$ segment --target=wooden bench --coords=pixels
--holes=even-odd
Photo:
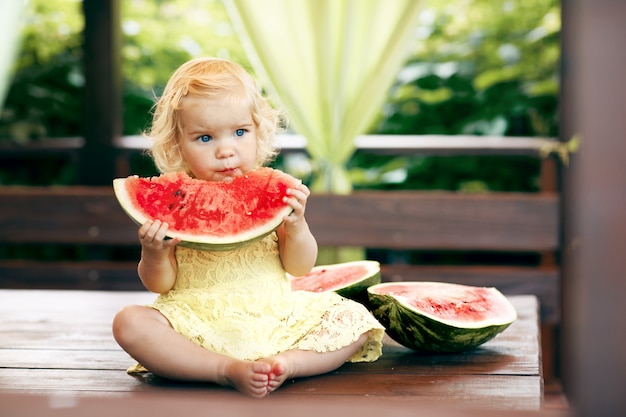
[[[379,191],[364,191],[346,195],[313,195],[307,207],[308,221],[321,246],[359,246],[376,249],[385,248],[401,251],[425,249],[548,252],[558,249],[557,195],[424,193]],[[11,188],[0,188],[0,241],[7,244],[28,243],[63,245],[80,245],[92,259],[73,262],[65,261],[4,260],[0,262],[0,286],[6,288],[48,288],[122,290],[142,288],[136,273],[136,260],[115,261],[112,246],[135,253],[137,249],[136,227],[120,208],[110,187]],[[474,285],[495,285],[508,294],[536,294],[541,300],[543,321],[558,321],[558,269],[554,266],[427,266],[382,262],[382,278],[389,281],[418,280],[454,281]]]
[[[507,295],[532,294],[539,298],[543,327],[544,359],[547,364],[547,375],[551,376],[555,349],[554,329],[560,322],[560,196],[556,188],[555,159],[542,159],[541,191],[537,193],[475,193],[408,191],[357,191],[349,195],[314,194],[310,199],[307,208],[307,219],[321,247],[357,246],[367,248],[368,257],[376,257],[380,262],[384,281],[421,280],[445,281],[484,286],[495,286]],[[14,255],[0,260],[0,288],[80,289],[101,290],[142,290],[136,271],[139,252],[135,226],[120,208],[110,187],[0,187],[0,249],[8,253],[15,245],[39,248],[40,257],[18,260]],[[526,155],[539,156],[545,140],[505,138],[421,137],[374,138],[366,136],[358,140],[359,149],[367,152],[399,154],[461,154]],[[478,262],[451,265],[414,262],[412,255],[442,251],[446,254],[478,254]],[[128,138],[119,146],[121,159],[143,147],[140,138]],[[533,263],[498,263],[499,256],[508,253],[530,255]],[[45,252],[51,248],[71,252],[71,260],[45,261]],[[283,152],[302,152],[302,145],[291,138]],[[72,152],[81,144],[73,140]]]

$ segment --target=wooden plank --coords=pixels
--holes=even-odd
[[[512,193],[467,194],[451,192],[362,191],[347,195],[315,194],[307,204],[307,219],[321,246],[355,246],[398,249],[463,249],[513,251],[533,251],[554,250],[558,248],[558,195],[553,193],[530,194]],[[115,199],[111,187],[70,187],[48,188],[2,187],[0,191],[0,242],[33,242],[137,245],[136,228],[124,213]]]
[[[523,330],[513,327],[493,340],[467,354],[454,355],[432,354],[419,354],[401,346],[386,337],[382,357],[374,363],[345,364],[333,374],[354,374],[371,375],[402,374],[433,376],[458,375],[522,375],[536,374],[539,365],[537,344],[522,341],[521,334],[530,334],[535,330],[526,323]],[[83,332],[71,331],[63,334],[63,338],[55,338],[50,335],[60,328],[55,325],[51,330],[35,332],[31,329],[21,332],[3,332],[3,337],[11,341],[11,346],[0,346],[0,368],[114,370],[122,372],[135,362],[115,344],[110,333],[98,331],[86,338],[79,336],[85,334],[83,326]]]
[[[468,135],[360,135],[355,140],[356,150],[385,155],[497,155],[519,155],[540,156],[546,151],[554,148],[558,143],[557,138],[539,137],[478,136]],[[41,152],[74,151],[83,147],[85,142],[83,137],[68,137],[64,138],[42,138],[35,142],[30,142],[24,145],[18,145],[8,142],[0,142],[1,155],[26,155],[30,153]],[[127,135],[114,138],[114,146],[120,150],[142,152],[151,146],[151,139],[138,135]],[[276,147],[284,153],[299,152],[305,152],[306,140],[303,136],[295,134],[282,134],[277,137]]]
[[[306,378],[288,382],[272,395],[276,397],[306,396],[343,397],[352,397],[356,399],[366,394],[370,397],[397,399],[405,401],[450,401],[488,408],[525,409],[539,409],[541,399],[539,376],[488,376],[469,380],[454,375],[438,376],[419,375],[408,378],[403,375],[369,375],[365,378],[355,378],[354,375],[328,374],[313,378]],[[156,390],[167,392],[167,388],[180,389],[203,389],[208,396],[220,395],[229,389],[210,384],[188,384],[169,382],[159,385],[143,383],[118,371],[99,371],[96,378],[90,370],[64,370],[34,369],[24,370],[0,369],[0,390],[23,392],[32,390],[31,378],[38,379],[37,388],[34,392],[50,392],[58,391],[61,385],[66,392],[106,392],[112,395],[124,395],[128,392],[138,392]]]
[[[7,289],[18,289],[22,288],[39,289],[69,289],[123,291],[144,289],[137,273],[137,261],[52,261],[0,260],[0,287]]]
[[[102,349],[94,350],[83,348],[79,345],[72,349],[62,349],[50,347],[41,347],[37,349],[8,349],[0,347],[0,369],[59,369],[63,370],[74,369],[105,371],[116,371],[123,374],[133,361],[127,354],[109,342]],[[15,341],[20,345],[20,340]]]
[[[12,243],[16,242],[70,244],[108,244],[137,245],[137,228],[124,213],[113,194],[112,187],[0,187],[0,241]]]
[[[479,378],[450,375],[440,376],[413,375],[409,378],[404,375],[367,375],[367,378],[356,378],[352,375],[327,375],[299,380],[285,386],[284,389],[276,392],[277,396],[298,394],[303,395],[349,396],[358,397],[365,393],[372,397],[401,399],[407,401],[418,401],[426,399],[430,401],[451,401],[473,406],[515,409],[536,409],[540,408],[541,386],[538,376],[487,376]]]
[[[105,392],[112,395],[153,390],[154,387],[139,380],[128,376],[125,372],[119,370],[65,369],[35,368],[24,369],[12,368],[0,368],[0,390],[7,391],[39,393],[44,392],[68,392],[73,393],[97,391]]]
[[[544,409],[534,410],[486,409],[482,407],[469,407],[465,404],[456,404],[450,401],[420,402],[364,396],[355,397],[327,396],[316,395],[310,396],[271,396],[262,400],[248,399],[234,393],[225,391],[215,396],[202,391],[171,391],[165,392],[144,392],[122,397],[114,397],[102,395],[73,395],[53,393],[34,395],[29,395],[0,392],[0,409],[7,415],[13,417],[29,417],[36,416],[57,417],[108,417],[112,415],[119,417],[134,417],[139,413],[155,417],[176,416],[183,412],[189,415],[246,417],[260,416],[289,417],[347,416],[376,417],[384,416],[407,417],[569,417],[574,415],[567,410]]]
[[[355,138],[356,150],[381,155],[519,155],[539,156],[553,149],[558,142],[555,138],[535,137],[475,136],[471,135],[361,135]],[[284,152],[304,151],[306,144],[306,140],[303,136],[294,134],[283,134],[278,137],[277,147]],[[125,142],[132,143],[138,147],[150,145],[145,140],[128,138]]]
[[[558,195],[549,193],[539,194],[504,193],[468,194],[445,192],[363,191],[347,195],[316,194],[307,202],[307,220],[320,245],[339,246],[361,246],[377,248],[406,249],[463,249],[513,251],[554,250],[558,248]]]

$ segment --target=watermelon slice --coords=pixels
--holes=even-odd
[[[343,296],[367,304],[367,288],[381,282],[380,267],[378,261],[366,260],[362,260],[328,265],[322,265],[314,267],[308,274],[300,277],[296,277],[288,275],[291,282],[292,290],[302,290],[316,292],[334,291]]]
[[[183,173],[171,173],[149,178],[135,176],[114,179],[113,184],[115,194],[123,210],[138,224],[143,224],[149,219],[158,219],[169,224],[168,237],[181,239],[181,245],[204,250],[227,250],[241,246],[260,239],[275,230],[293,209],[282,200],[287,195],[285,190],[298,186],[297,180],[281,171],[269,168],[260,168],[245,175],[234,178],[232,182],[213,182],[194,179]]]
[[[459,352],[472,349],[488,341],[507,328],[517,317],[516,311],[508,299],[496,289],[437,282],[392,282],[375,285],[367,289],[374,316],[386,327],[388,335],[397,342],[414,350],[428,352]]]

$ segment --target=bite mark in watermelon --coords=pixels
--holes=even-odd
[[[380,267],[378,261],[366,260],[362,260],[328,265],[320,265],[313,268],[308,274],[298,277],[292,276],[288,274],[291,284],[292,290],[302,290],[316,292],[334,291],[345,297],[367,304],[367,288],[381,282]]]
[[[183,173],[173,173],[147,178],[135,176],[114,179],[113,184],[115,194],[124,211],[138,224],[144,224],[148,219],[160,220],[169,224],[168,237],[181,239],[181,245],[204,250],[226,250],[241,246],[260,239],[275,230],[293,209],[283,201],[287,190],[298,186],[298,181],[281,171],[270,168],[261,168],[235,178],[230,182],[216,182],[194,179]]]
[[[517,314],[515,309],[507,298],[495,288],[478,287],[438,282],[400,282],[379,284],[368,288],[369,301],[374,315],[386,328],[388,335],[397,342],[414,350],[428,352],[459,352],[473,349],[490,340],[505,329],[516,320]]]

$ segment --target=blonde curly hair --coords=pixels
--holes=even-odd
[[[182,131],[180,111],[184,106],[184,97],[218,98],[228,100],[239,100],[244,97],[249,103],[252,117],[257,129],[257,143],[256,168],[263,166],[272,161],[277,153],[274,143],[275,136],[284,127],[285,119],[281,112],[273,108],[263,95],[257,83],[251,75],[239,65],[227,60],[214,58],[199,58],[187,62],[178,68],[170,78],[161,96],[155,104],[151,129],[146,133],[153,141],[152,147],[147,152],[151,155],[158,170],[163,173],[183,171],[192,174],[183,157],[179,147]]]

